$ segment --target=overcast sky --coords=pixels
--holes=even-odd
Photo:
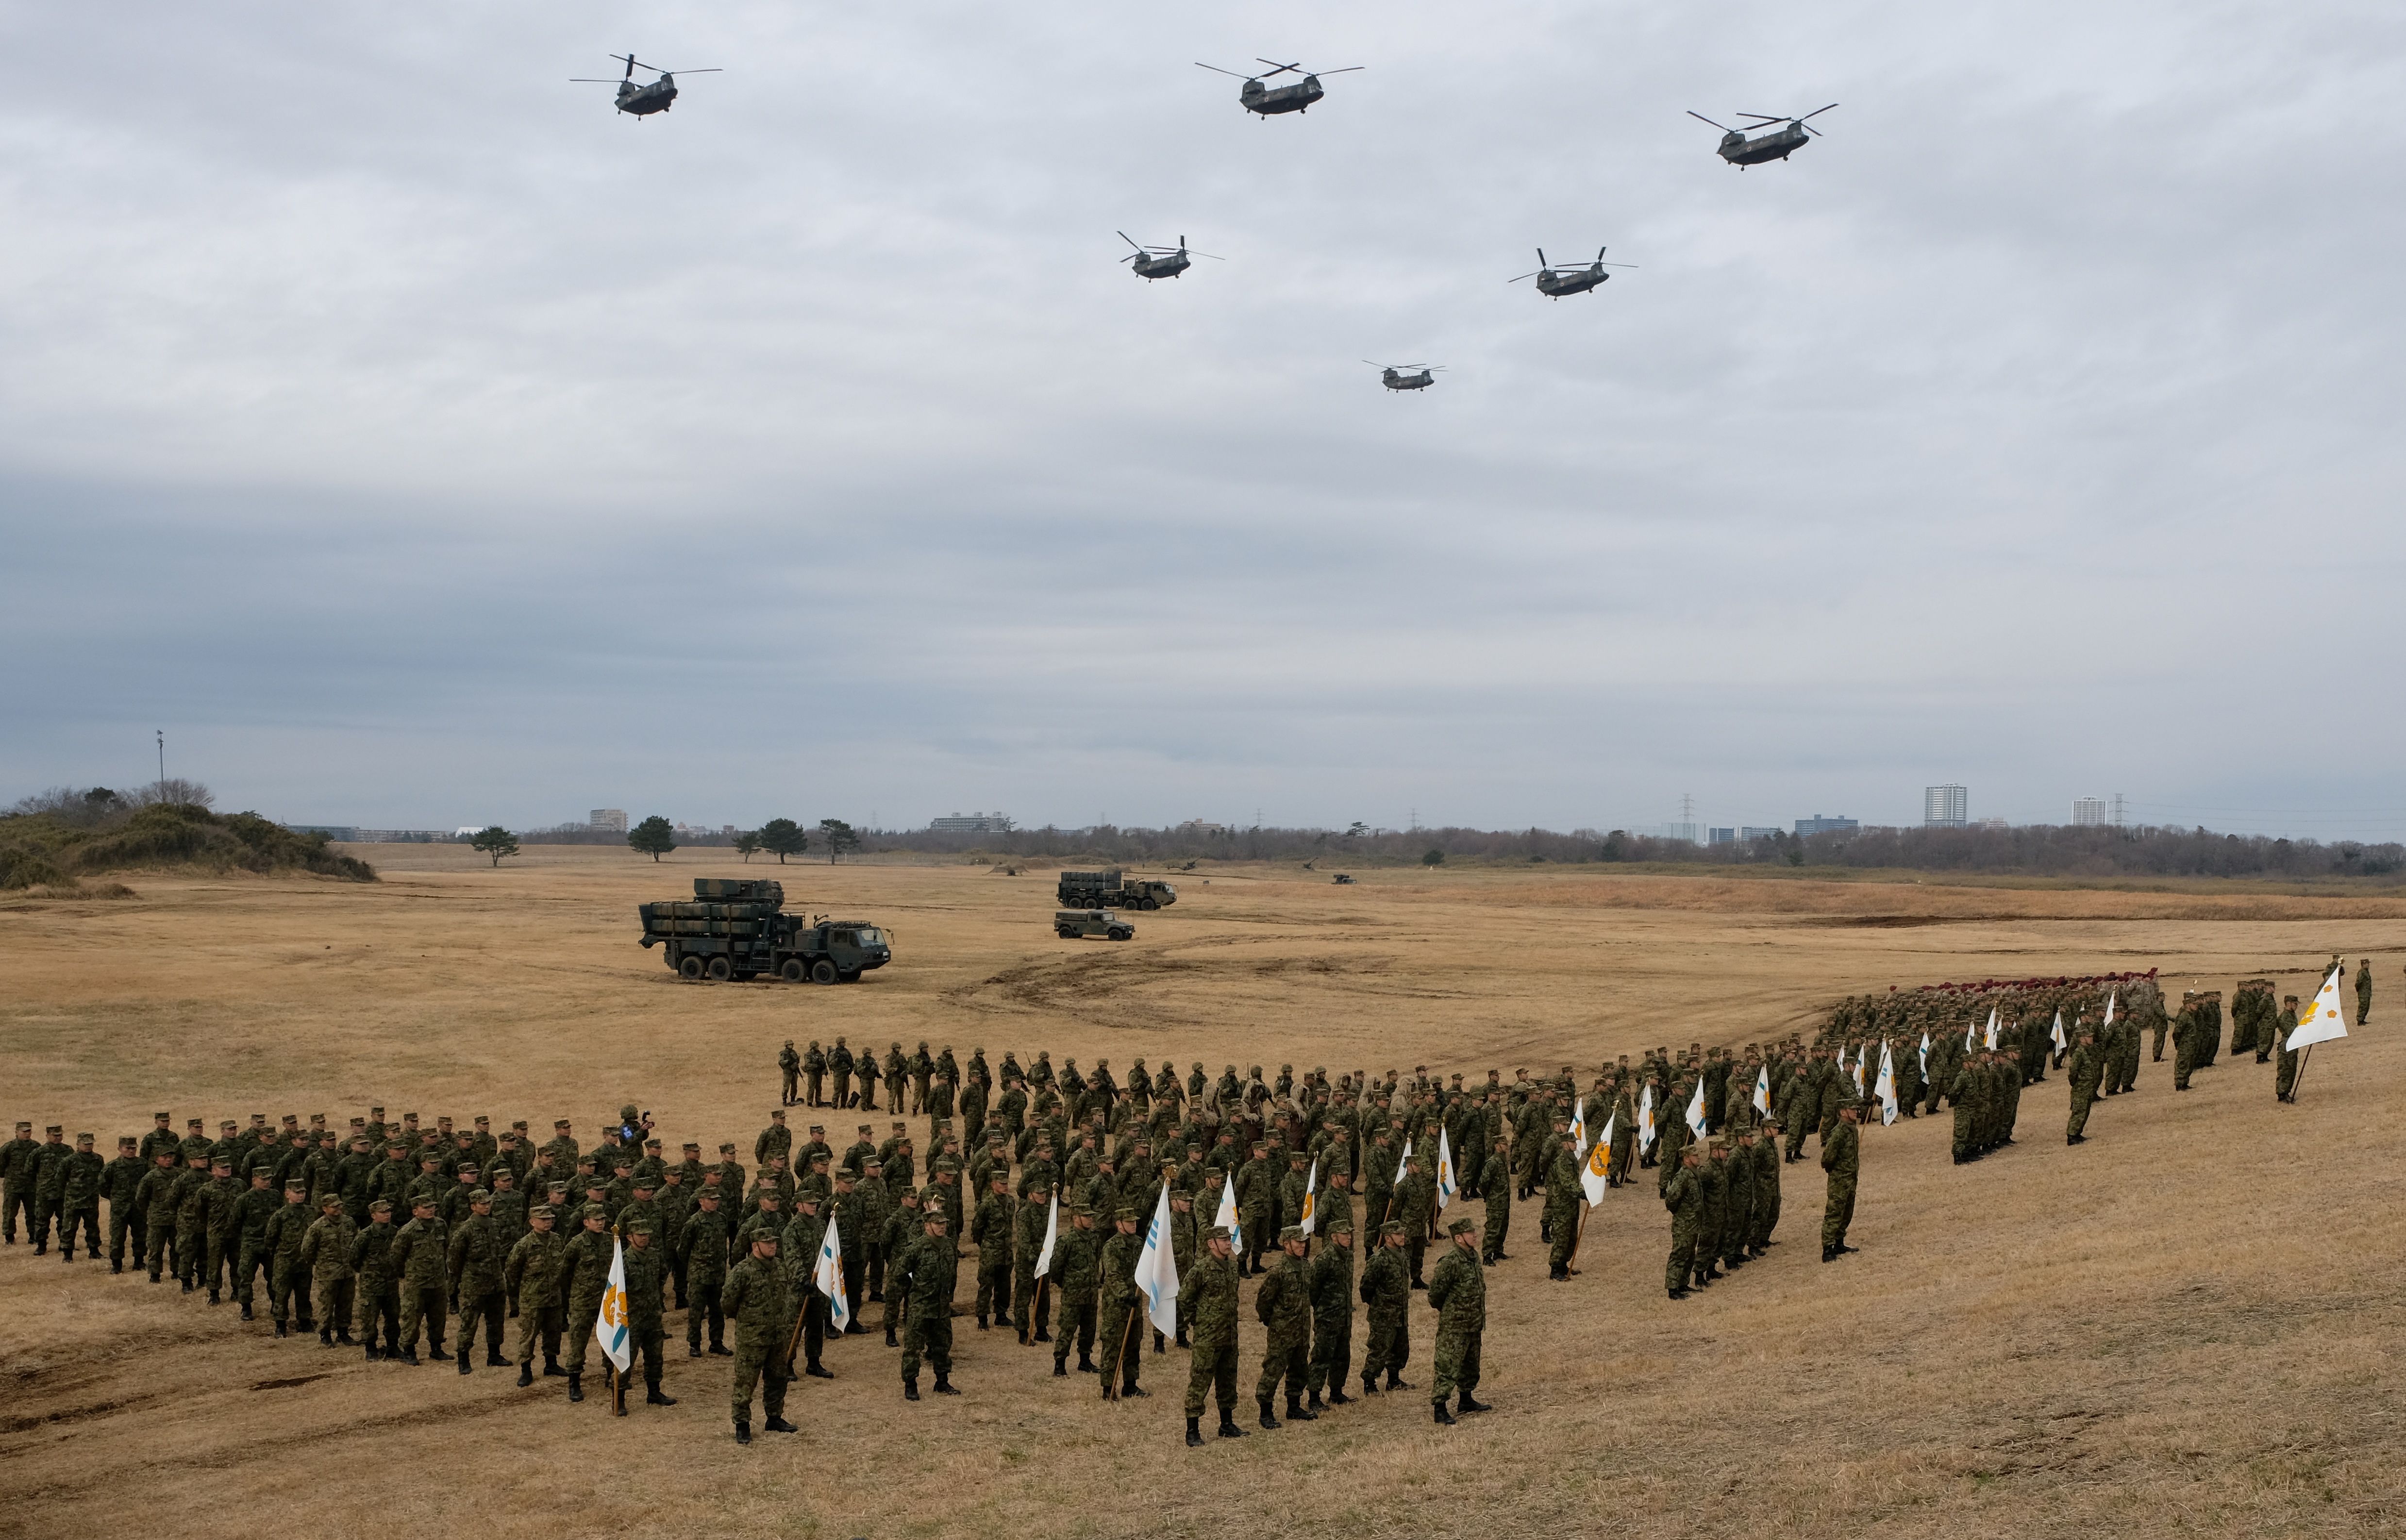
[[[548,825],[604,805],[706,824],[1006,810],[1023,821],[1601,827],[1663,821],[1780,824],[1814,811],[1910,823],[1928,782],[1966,783],[1973,815],[2062,823],[2074,795],[2126,792],[2136,818],[2327,836],[2402,836],[2399,525],[2406,8],[2393,3],[1253,4],[1158,8],[1091,4],[140,3],[97,7],[7,2],[0,173],[0,801],[56,783],[132,784],[166,768],[276,817],[389,826]],[[1255,120],[1197,59],[1238,69],[1261,53],[1349,73],[1308,116]],[[1803,112],[1838,101],[1794,161],[1736,171],[1686,112]],[[601,77],[624,51],[697,74],[665,118],[618,116]],[[1624,270],[1595,294],[1551,303],[1507,278],[1608,243]],[[1115,231],[1222,255],[1173,283],[1133,278]],[[1389,394],[1362,359],[1449,366],[1430,392]]]

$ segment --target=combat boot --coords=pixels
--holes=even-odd
[[[1362,1378],[1363,1393],[1365,1397],[1375,1397],[1381,1393],[1374,1375],[1366,1373]]]
[[[446,1362],[451,1360],[452,1355],[445,1350],[439,1343],[431,1343],[428,1357],[433,1362]],[[461,1354],[463,1361],[466,1355]]]
[[[1306,1408],[1315,1413],[1326,1409],[1326,1405],[1318,1390],[1309,1392],[1305,1401]]]
[[[932,1388],[935,1393],[958,1396],[963,1392],[949,1383],[948,1371],[938,1371],[935,1376]]]
[[[1385,1384],[1387,1390],[1408,1390],[1416,1388],[1412,1383],[1403,1380],[1392,1368],[1388,1373]]]
[[[921,1399],[915,1377],[903,1380],[903,1393],[905,1401],[915,1402]],[[1060,1372],[1056,1365],[1056,1373]]]
[[[1199,1416],[1185,1418],[1185,1443],[1187,1448],[1198,1448],[1203,1446],[1204,1440],[1199,1431]]]
[[[1305,1409],[1297,1395],[1291,1392],[1286,1396],[1285,1417],[1288,1421],[1310,1421],[1317,1420],[1317,1413]]]
[[[1441,1400],[1433,1402],[1434,1421],[1437,1424],[1450,1426],[1456,1425],[1456,1419],[1451,1414],[1445,1402]]]
[[[1684,1287],[1667,1289],[1667,1298],[1672,1301],[1679,1301],[1687,1299],[1690,1295],[1690,1290]]]
[[[1267,1398],[1257,1400],[1259,1410],[1259,1426],[1265,1430],[1271,1431],[1278,1430],[1281,1425],[1273,1413],[1273,1403]]]
[[[1067,1378],[1069,1371],[1064,1359],[1056,1359],[1053,1372],[1054,1378]]]
[[[518,1377],[516,1382],[519,1388],[531,1387],[534,1382],[534,1377],[531,1363],[520,1364]]]
[[[1461,1413],[1466,1415],[1485,1412],[1493,1409],[1492,1404],[1476,1401],[1468,1391],[1465,1391],[1460,1394],[1459,1406]]]
[[[207,1303],[211,1307],[215,1307],[221,1303],[219,1292],[217,1288],[211,1288],[208,1292]]]
[[[828,1379],[835,1378],[830,1371],[826,1370],[820,1363],[814,1362],[807,1364],[804,1372],[809,1377]]]
[[[1344,1393],[1341,1389],[1341,1385],[1333,1385],[1327,1394],[1327,1405],[1332,1407],[1352,1405],[1356,1399]]]
[[[289,1334],[287,1322],[280,1321],[275,1323],[275,1335],[278,1338],[285,1338]]]
[[[697,1358],[702,1356],[702,1349],[699,1342],[688,1342],[688,1357]]]
[[[1033,1343],[1049,1343],[1054,1339],[1048,1328],[1039,1327],[1030,1339]]]
[[[989,1329],[989,1320],[987,1315],[982,1313],[976,1316],[976,1329],[980,1331],[985,1331]]]
[[[1238,1425],[1231,1416],[1224,1409],[1222,1414],[1217,1433],[1218,1437],[1225,1439],[1240,1438],[1247,1435],[1247,1431]]]
[[[669,1397],[662,1392],[658,1379],[648,1379],[645,1399],[645,1405],[665,1406],[677,1405],[676,1398]]]
[[[566,1372],[554,1357],[546,1354],[542,1373],[545,1378],[560,1378],[566,1376]]]
[[[1120,1393],[1122,1398],[1149,1398],[1149,1392],[1134,1382],[1130,1382],[1123,1386]]]
[[[764,1425],[766,1431],[772,1433],[792,1434],[799,1432],[798,1426],[785,1420],[781,1413],[770,1415]]]
[[[1835,1260],[1837,1253],[1834,1249],[1825,1245],[1821,1251],[1820,1261],[1825,1264]]]
[[[571,1372],[566,1376],[569,1381],[568,1399],[573,1403],[581,1403],[584,1399],[582,1388],[582,1374],[578,1372]]]
[[[331,1326],[320,1330],[318,1334],[322,1346],[331,1348],[334,1345]]]
[[[734,1356],[733,1351],[724,1347],[722,1342],[713,1342],[707,1349],[708,1356]]]
[[[486,1362],[486,1366],[500,1368],[508,1366],[504,1357],[497,1348],[488,1347]],[[465,1355],[461,1355],[464,1363]]]
[[[739,1421],[734,1424],[734,1440],[740,1445],[749,1445],[753,1439],[749,1423]]]
[[[368,1362],[377,1362],[381,1356],[375,1341],[371,1340],[364,1345],[364,1359]]]
[[[249,1321],[255,1319],[252,1302],[246,1301],[242,1303],[239,1319],[245,1321]]]
[[[458,1355],[457,1362],[458,1373],[463,1376],[473,1374],[473,1366],[470,1353],[463,1352]]]
[[[1098,1367],[1088,1354],[1081,1352],[1077,1368],[1078,1373],[1086,1374],[1099,1373]]]
[[[404,1349],[400,1355],[399,1361],[407,1365],[413,1367],[420,1366],[420,1361],[414,1345],[408,1349]]]
[[[1175,1334],[1174,1346],[1182,1349],[1192,1348],[1185,1328],[1182,1325]]]
[[[897,1338],[895,1328],[888,1326],[885,1332],[885,1345],[888,1348],[899,1348],[899,1344]]]

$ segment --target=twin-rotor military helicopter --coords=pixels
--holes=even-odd
[[[1835,103],[1799,117],[1743,112],[1744,127],[1733,129],[1691,110],[1688,114],[1723,132],[1717,152],[1728,163],[1741,167],[1785,160],[1820,134],[1807,120],[1839,106]],[[1318,71],[1259,57],[1256,61],[1272,67],[1256,76],[1198,63],[1196,66],[1241,79],[1239,106],[1263,119],[1290,113],[1302,114],[1327,95],[1322,76],[1358,72],[1366,65]],[[674,75],[724,72],[716,68],[672,71],[641,64],[632,54],[610,56],[625,62],[626,69],[618,79],[578,78],[572,83],[615,84],[616,111],[640,118],[669,111],[679,93]],[[1601,246],[1593,261],[1557,267],[1538,247],[1539,269],[1508,280],[1511,284],[1536,278],[1536,291],[1554,300],[1591,291],[1608,280],[1607,267],[1634,269],[1635,264],[1606,262]],[[1146,281],[1179,277],[1193,265],[1192,257],[1224,260],[1189,247],[1182,234],[1175,247],[1143,246],[1117,231],[1133,251],[1118,260]],[[1393,365],[1363,360],[1380,370],[1380,384],[1394,392],[1428,389],[1444,365]],[[1295,83],[1274,87],[1264,82],[1290,73],[1298,77]],[[639,86],[631,78],[639,67],[656,78]]]

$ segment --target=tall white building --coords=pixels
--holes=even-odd
[[[594,809],[589,812],[587,822],[591,827],[623,834],[629,830],[628,816],[624,810],[611,809]]]
[[[2072,824],[2075,827],[2102,827],[2108,824],[2108,803],[2104,798],[2093,797],[2074,798],[2072,806]]]
[[[1967,789],[1962,784],[1949,784],[1925,787],[1924,827],[1962,827],[1968,824]]]

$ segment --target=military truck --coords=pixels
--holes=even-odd
[[[783,884],[772,880],[696,878],[693,900],[640,904],[644,947],[664,946],[666,964],[685,980],[745,981],[765,976],[797,983],[806,979],[823,984],[857,982],[863,972],[885,966],[892,958],[888,937],[874,924],[783,913]]]
[[[1056,902],[1064,909],[1122,908],[1138,911],[1153,911],[1176,902],[1176,890],[1170,883],[1155,880],[1125,879],[1121,869],[1111,869],[1096,871],[1063,871],[1058,882]]]
[[[1056,911],[1054,922],[1057,936],[1062,939],[1099,936],[1114,941],[1133,939],[1133,925],[1122,919],[1113,911],[1104,909],[1081,909]]]

